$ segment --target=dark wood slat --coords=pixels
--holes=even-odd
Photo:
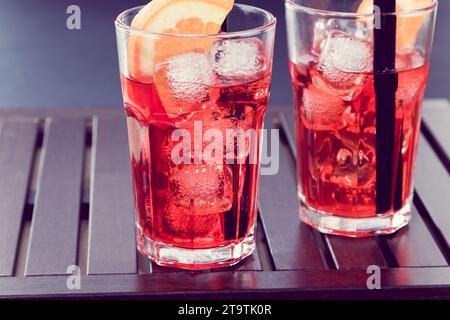
[[[27,190],[37,134],[37,119],[6,119],[0,129],[0,193],[1,197],[0,206],[0,276],[12,276],[14,272],[14,265],[22,221],[23,211],[26,199]]]
[[[392,235],[382,237],[386,242],[400,267],[421,267],[444,266],[448,265],[445,258],[439,248],[425,224],[417,209],[413,206],[412,214],[412,218],[409,225]]]
[[[356,239],[352,239],[334,236],[324,235],[333,258],[336,268],[343,268],[366,267],[370,265],[377,265],[381,267],[386,267],[387,263],[379,246],[379,243],[375,237]],[[283,112],[282,125],[287,133],[291,152],[296,156],[295,128],[293,112],[291,110]],[[291,174],[295,175],[295,172]]]
[[[340,236],[327,235],[326,238],[329,245],[332,249],[336,266],[339,269],[357,268],[366,267],[373,265],[379,266],[380,268],[384,268],[388,266],[377,240],[375,237],[371,238],[361,238],[353,239]]]
[[[439,146],[445,154],[445,159],[440,159],[446,161],[447,169],[450,170],[450,103],[446,100],[432,100],[426,102],[424,106],[423,115],[424,123],[426,127],[436,141]]]
[[[127,133],[125,117],[121,114],[117,116],[95,118],[93,122],[93,149],[91,179],[91,193],[88,262],[88,274],[125,273],[137,273],[137,263],[134,224],[134,215],[130,166]]]
[[[442,236],[445,243],[445,249],[448,253],[450,249],[450,176],[446,169],[435,153],[431,146],[424,136],[421,136],[421,141],[419,145],[419,150],[417,159],[415,179],[415,189],[429,216],[432,221],[429,221]]]
[[[47,123],[43,146],[44,150],[41,166],[41,172],[37,187],[36,197],[31,230],[31,235],[25,275],[44,275],[65,274],[68,267],[77,263],[77,249],[81,191],[85,129],[85,122],[84,118],[61,119],[53,118]]]
[[[296,190],[296,185],[294,171],[295,166],[288,147],[285,142],[280,142],[280,161],[279,170],[276,175],[266,176],[262,175],[260,179],[260,212],[271,254],[275,265],[275,269],[280,270],[305,269],[322,269],[325,265],[322,259],[320,249],[315,239],[313,230],[300,222],[298,215],[298,208]],[[278,129],[274,122],[275,113],[269,113],[266,118],[265,129]]]
[[[416,177],[416,204],[420,214],[414,209],[411,224],[394,235],[379,237],[382,249],[389,249],[385,259],[395,259],[400,268],[381,269],[382,290],[366,290],[367,275],[365,265],[373,263],[368,252],[374,252],[375,259],[380,259],[379,251],[346,238],[326,236],[328,244],[337,239],[340,244],[339,249],[351,248],[351,251],[336,252],[335,245],[331,244],[335,260],[341,270],[323,270],[324,260],[317,244],[323,245],[318,233],[305,226],[311,236],[315,250],[311,251],[300,237],[298,227],[303,226],[298,219],[293,170],[295,165],[290,149],[296,142],[282,140],[281,157],[290,161],[282,160],[280,167],[287,169],[282,177],[262,176],[261,204],[262,218],[275,267],[286,271],[256,272],[243,270],[253,262],[247,261],[233,268],[219,269],[214,272],[174,272],[170,269],[163,273],[154,273],[150,275],[90,275],[81,279],[81,290],[69,290],[65,288],[66,276],[41,276],[21,278],[0,277],[0,298],[11,297],[102,297],[106,296],[119,297],[190,298],[304,298],[398,298],[402,299],[450,297],[450,267],[439,267],[447,264],[443,255],[450,253],[449,238],[450,177],[441,153],[432,150],[438,145],[443,151],[448,137],[442,134],[445,124],[427,132],[427,137],[433,139],[431,144],[423,138],[419,152]],[[129,262],[134,265],[129,273],[136,273],[136,258],[133,226],[127,229],[125,220],[135,221],[132,211],[129,165],[124,119],[119,111],[110,114],[102,114],[98,123],[94,121],[94,161],[93,172],[100,166],[99,183],[98,176],[93,177],[91,187],[91,243],[89,258],[94,268],[92,273],[118,273],[117,266],[122,270],[127,269],[122,263]],[[19,217],[14,216],[17,232],[13,233],[1,222],[0,227],[0,272],[5,261],[4,250],[5,243],[13,243],[16,236],[9,276],[14,272],[15,255],[33,152],[25,153],[22,148],[25,140],[29,142],[28,148],[33,151],[36,138],[36,120],[7,119],[15,124],[9,126],[8,140],[4,135],[6,126],[2,127],[0,118],[0,193],[2,197],[0,204],[0,221],[4,222],[4,216],[11,218],[11,208],[17,212]],[[425,116],[427,127],[432,128],[434,122],[446,118],[437,116],[431,118]],[[23,195],[12,192],[20,178],[23,182]],[[130,194],[129,213],[124,213],[125,201],[121,201],[126,193]],[[121,236],[129,233],[116,231],[121,228],[131,230],[129,238]],[[290,265],[299,265],[305,270],[288,270]],[[307,265],[310,260],[319,261],[318,266]],[[264,207],[270,207],[268,224]],[[122,182],[129,178],[128,187],[124,188]],[[291,226],[275,220],[289,220]],[[277,249],[283,244],[287,247],[284,252]],[[96,204],[96,192],[100,192],[99,196],[100,202]],[[291,196],[287,185],[293,185]],[[27,122],[21,127],[15,122]],[[124,147],[124,152],[118,152],[120,146]],[[19,197],[19,208],[14,206]],[[73,118],[67,113],[63,118]],[[25,166],[28,174],[21,172]],[[128,171],[122,175],[125,166]],[[120,137],[120,129],[125,133]],[[283,233],[291,233],[287,238]],[[100,242],[101,248],[95,247]]]
[[[420,298],[425,299],[448,298],[450,294],[450,267],[438,267],[436,268],[410,268],[382,269],[381,274],[381,290],[368,290],[366,285],[368,277],[366,269],[332,270],[312,270],[269,272],[228,272],[155,274],[149,275],[97,275],[81,277],[81,290],[68,290],[65,285],[67,276],[15,278],[0,278],[0,298],[17,297],[21,298],[52,297],[77,298],[84,297],[159,298],[172,299],[197,299],[205,298],[214,299],[246,299],[269,298],[275,299],[292,298],[315,299],[321,298],[386,299],[409,299]]]

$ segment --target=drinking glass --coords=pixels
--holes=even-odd
[[[429,70],[437,1],[430,1],[428,6],[407,11],[387,12],[371,5],[369,12],[357,13],[362,0],[337,1],[285,0],[286,10],[290,73],[294,97],[297,151],[297,178],[301,220],[323,232],[357,237],[370,235],[391,233],[406,225],[411,217],[414,165],[420,132],[421,108]],[[391,68],[381,70],[378,63],[389,55],[389,45],[392,49]]]
[[[251,254],[255,247],[255,231],[258,207],[258,188],[260,161],[261,130],[268,103],[276,20],[270,13],[252,6],[235,4],[226,21],[226,31],[210,35],[197,35],[148,32],[131,27],[132,20],[142,7],[132,8],[120,14],[115,21],[123,97],[127,119],[134,194],[138,251],[160,265],[192,269],[199,269],[233,265]],[[157,58],[175,47],[181,49],[160,62]],[[141,57],[140,66],[147,67],[147,73],[138,73],[135,56]]]

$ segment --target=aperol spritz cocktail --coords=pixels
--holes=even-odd
[[[260,135],[268,103],[271,72],[274,25],[275,20],[269,13],[253,7],[234,5],[228,17],[228,27],[232,28],[233,22],[245,15],[255,16],[255,27],[262,27],[258,32],[236,31],[231,35],[226,32],[205,35],[180,33],[192,23],[197,23],[194,17],[176,24],[179,29],[170,34],[157,34],[137,32],[129,34],[126,54],[128,58],[121,68],[121,80],[128,127],[136,216],[138,250],[160,265],[197,269],[231,265],[250,255],[254,251],[259,171]],[[132,10],[117,18],[124,23],[138,15],[139,9]],[[205,1],[205,8],[211,11],[210,2]],[[174,1],[182,6],[189,2]],[[119,23],[118,36],[123,36]],[[153,48],[153,53],[146,52],[147,48]]]
[[[431,0],[427,1],[406,0],[398,1],[397,12],[388,13],[384,16],[373,12],[373,1],[367,0],[316,2],[305,0],[286,0],[290,59],[289,66],[294,96],[297,151],[297,178],[301,220],[323,232],[352,236],[363,236],[376,234],[391,233],[407,224],[411,216],[411,207],[415,158],[419,139],[422,102],[428,76],[435,14],[437,3]],[[396,18],[396,33],[394,70],[375,70],[375,44],[374,35],[378,27],[383,29],[386,15]],[[388,123],[392,123],[392,140],[382,142],[378,135]],[[393,108],[380,102],[377,96],[388,90],[393,90],[392,101]],[[387,155],[387,166],[377,166],[377,158]],[[382,176],[387,175],[387,183],[383,185],[376,183]],[[379,205],[381,201],[378,197],[383,196],[383,207]],[[383,114],[392,115],[392,122]]]

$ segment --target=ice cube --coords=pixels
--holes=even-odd
[[[345,126],[345,121],[344,114],[346,110],[344,101],[338,97],[321,90],[313,86],[310,87],[303,90],[303,106],[302,115],[305,125],[316,130],[338,130]]]
[[[165,224],[170,230],[180,236],[184,236],[188,235],[193,237],[204,236],[212,233],[220,228],[220,217],[218,214],[200,215],[196,215],[188,210],[186,209],[181,209],[174,206],[170,206],[169,209],[164,216]]]
[[[231,209],[233,201],[232,178],[233,180],[232,171],[229,166],[225,165],[191,164],[186,164],[172,169],[169,175],[169,188],[171,196],[171,200],[176,207],[187,209],[195,214],[200,215],[215,214],[225,212]]]
[[[319,59],[318,72],[313,77],[313,81],[315,85],[325,90],[329,90],[334,94],[339,96],[343,99],[349,101],[353,101],[362,91],[369,74],[372,70],[373,61],[372,56],[373,52],[371,42],[362,40],[340,31],[335,30],[329,33],[329,34]]]
[[[212,87],[216,84],[216,77],[213,71],[208,55],[202,52],[188,52],[170,58],[163,63],[159,64],[155,67],[155,82],[159,96],[163,103],[164,107],[168,113],[191,112],[201,108],[201,105],[209,101],[215,102],[214,94],[216,90]]]
[[[200,237],[216,237],[220,233],[221,223],[221,217],[218,213],[208,214],[197,214],[191,210],[179,207],[174,204],[170,195],[165,192],[161,192],[158,194],[159,202],[158,208],[165,230],[179,237],[187,237],[191,238]]]
[[[249,129],[252,129],[254,114],[254,110],[252,106],[235,104],[232,109],[228,106],[218,106],[202,110],[194,113],[187,120],[178,122],[177,127],[181,129],[187,129],[190,133],[193,140],[196,132],[201,133],[202,141],[202,160],[206,163],[216,163],[229,159],[238,159],[243,162],[249,154],[251,146],[252,148],[255,142],[253,132]],[[224,154],[222,155],[211,154],[211,149],[218,138],[222,140],[224,148],[223,150]],[[194,160],[194,153],[192,155]]]
[[[353,19],[343,19],[339,18],[337,19],[331,19],[327,20],[325,27],[328,33],[339,31],[353,36],[359,39],[364,40],[370,41],[372,35],[373,25],[373,19],[361,19],[357,20]]]
[[[399,80],[397,94],[396,96],[398,105],[402,106],[405,113],[409,114],[415,112],[417,100],[419,100],[425,88],[428,71],[421,67],[424,65],[424,58],[419,52],[412,50],[397,53],[396,62],[396,69],[400,71],[408,71],[406,72],[401,72],[399,76]]]
[[[370,42],[362,40],[340,31],[334,31],[329,34],[322,56],[320,60],[324,68],[334,68],[339,70],[337,71],[352,72],[370,72],[372,69],[372,47]]]
[[[421,53],[415,50],[411,49],[406,49],[400,51],[396,53],[396,69],[399,71],[413,70],[422,66],[425,64],[425,60]]]
[[[211,52],[213,69],[222,80],[235,80],[243,77],[248,78],[253,78],[262,72],[266,70],[267,67],[262,49],[263,45],[259,39],[248,39],[246,40],[228,40],[218,41],[214,44]]]

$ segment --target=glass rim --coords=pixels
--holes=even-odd
[[[286,8],[291,8],[299,12],[308,13],[306,14],[315,15],[342,18],[367,18],[372,17],[376,15],[374,12],[370,13],[344,12],[346,11],[336,11],[321,9],[314,8],[309,6],[306,6],[295,3],[295,0],[285,0],[285,4]],[[438,0],[433,0],[430,4],[416,9],[400,11],[401,12],[395,12],[379,13],[379,15],[386,16],[412,16],[425,13],[427,12],[431,12],[437,8],[438,4]]]
[[[126,23],[122,20],[133,11],[143,8],[145,5],[130,8],[120,13],[115,20],[115,24],[116,28],[130,33],[142,35],[152,36],[167,37],[190,38],[227,38],[246,37],[255,36],[261,33],[269,30],[275,27],[277,20],[273,14],[266,10],[254,6],[236,3],[232,6],[247,10],[257,10],[262,15],[268,18],[268,22],[257,27],[245,30],[212,34],[179,34],[175,33],[153,32],[135,28]]]

